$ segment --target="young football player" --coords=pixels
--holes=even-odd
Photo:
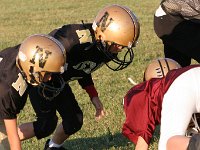
[[[126,119],[123,125],[122,132],[126,137],[136,144],[135,150],[147,150],[149,145],[156,126],[157,125],[161,124],[159,146],[159,150],[172,149],[189,149],[193,148],[199,144],[200,137],[196,134],[192,135],[192,138],[185,136],[189,124],[193,114],[199,112],[200,112],[199,102],[199,88],[200,80],[197,78],[200,74],[200,65],[194,65],[179,69],[180,65],[175,68],[167,73],[165,77],[159,78],[151,78],[155,76],[155,73],[146,74],[148,72],[145,72],[145,79],[148,74],[150,75],[149,80],[141,83],[131,88],[127,93],[124,98],[124,108]],[[159,67],[152,71],[160,74],[160,71],[157,72],[157,70],[164,70]],[[199,147],[196,147],[197,150]]]
[[[66,83],[63,91],[56,97],[50,101],[49,101],[39,95],[38,88],[33,89],[30,95],[30,99],[37,116],[37,121],[20,125],[20,131],[22,136],[21,139],[26,139],[35,136],[39,139],[46,137],[52,133],[56,127],[57,123],[56,109],[62,117],[62,123],[58,126],[52,139],[47,141],[45,147],[46,150],[52,150],[65,149],[62,145],[67,138],[81,129],[83,122],[83,113],[79,106],[72,90],[68,83],[69,81],[77,80],[82,88],[88,93],[92,103],[97,111],[95,116],[97,120],[101,119],[104,115],[103,105],[100,100],[92,79],[91,73],[106,64],[111,69],[115,71],[121,70],[127,67],[132,61],[134,56],[133,49],[136,45],[139,35],[140,28],[139,23],[135,15],[128,7],[117,5],[109,5],[99,11],[93,23],[71,24],[65,25],[60,28],[54,30],[50,34],[61,42],[67,51],[66,53],[67,57],[67,67],[63,75],[62,75]],[[38,101],[43,101],[43,105],[39,104]],[[111,65],[110,62],[114,62]],[[42,111],[44,109],[47,111]]]
[[[45,93],[49,90],[57,94],[62,90],[64,83],[63,79],[61,78],[59,74],[64,72],[65,56],[65,49],[59,41],[52,37],[48,35],[39,34],[35,34],[30,36],[24,40],[21,44],[14,47],[7,48],[1,51],[0,52],[0,110],[1,130],[0,128],[1,136],[1,146],[6,149],[17,150],[21,150],[20,135],[18,135],[17,124],[17,116],[23,108],[27,99],[28,93],[33,86],[37,86],[41,88],[43,92],[42,95],[46,97]],[[49,85],[47,87],[46,84],[50,81],[53,74],[58,74],[58,78],[63,82],[57,85],[61,86],[54,87]],[[5,141],[7,135],[10,147],[8,146]]]
[[[187,66],[191,64],[191,59],[193,59],[200,63],[200,50],[199,52],[200,44],[199,40],[200,38],[200,1],[196,0],[162,0],[160,5],[159,7],[156,11],[154,17],[154,29],[158,37],[162,40],[164,47],[164,51],[165,57],[170,58],[176,61],[183,67]]]
[[[159,7],[156,11],[154,17],[154,29],[158,37],[162,40],[164,47],[164,53],[165,57],[170,58],[176,61],[183,67],[190,65],[192,59],[196,60],[199,64],[200,60],[200,52],[199,50],[200,46],[200,42],[198,41],[200,38],[200,11],[199,4],[200,6],[200,1],[186,0],[179,1],[175,0],[162,0]],[[196,116],[198,122],[200,122],[200,114],[198,113],[194,115]]]

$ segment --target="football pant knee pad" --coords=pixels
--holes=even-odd
[[[33,122],[35,135],[37,138],[38,139],[40,139],[48,136],[53,133],[57,125],[58,119],[58,117],[56,116],[52,117],[40,118],[38,118],[36,122],[35,120],[34,124]]]
[[[200,134],[196,134],[192,136],[189,142],[189,144],[187,150],[199,150],[200,148]]]
[[[63,120],[62,122],[65,133],[65,134],[70,135],[74,134],[75,133],[80,130],[83,124],[83,114],[77,114],[75,118],[72,118],[74,119],[70,121],[68,120]]]

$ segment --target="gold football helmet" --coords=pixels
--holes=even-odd
[[[151,79],[152,78],[161,78],[165,76],[170,70],[181,68],[181,66],[175,61],[171,59],[167,58],[158,58],[160,59],[156,59],[151,62],[147,67],[144,73],[144,80],[146,81]]]
[[[40,88],[43,94],[43,96],[47,98],[44,93],[47,91],[49,91],[46,93],[53,92],[57,94],[61,91],[64,86],[64,81],[60,75],[57,76],[56,74],[60,74],[64,72],[64,67],[66,60],[66,55],[64,47],[61,45],[59,41],[52,37],[48,35],[40,34],[34,34],[36,35],[32,35],[27,38],[21,43],[16,61],[17,65],[27,82],[34,86],[38,85]],[[44,79],[45,75],[53,75],[52,80],[55,79],[56,84],[51,82],[51,84],[44,82]]]
[[[106,7],[101,10],[100,10],[95,19],[92,26],[94,31],[95,37],[97,43],[98,49],[104,53],[109,59],[110,60],[119,65],[117,66],[119,67],[113,68],[109,67],[109,65],[106,65],[111,69],[117,71],[125,68],[131,63],[134,57],[134,54],[132,48],[135,47],[139,36],[140,30],[140,26],[137,18],[135,14],[127,7],[114,4]],[[117,45],[117,46],[122,48],[121,52],[125,52],[121,60],[118,55],[119,54],[113,54],[113,53],[109,51],[109,48],[113,45]]]

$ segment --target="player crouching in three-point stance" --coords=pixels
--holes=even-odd
[[[1,149],[6,149],[17,150],[21,150],[20,134],[18,134],[17,123],[17,115],[24,106],[26,102],[30,87],[31,88],[34,86],[39,86],[43,92],[43,96],[47,97],[46,93],[53,90],[56,95],[62,90],[64,84],[63,79],[59,77],[59,74],[64,72],[65,56],[65,49],[57,40],[50,36],[41,34],[36,34],[27,38],[19,45],[5,49],[0,52],[0,114],[0,118],[2,121],[1,130],[0,128],[1,136]],[[51,79],[51,75],[58,74],[58,76],[60,83],[57,83],[57,87],[46,85]],[[6,139],[6,135],[8,137],[9,145],[5,143]]]
[[[36,113],[36,121],[23,124],[19,126],[20,130],[24,135],[23,139],[27,139],[35,136],[39,139],[49,136],[57,128],[51,139],[47,140],[44,150],[61,150],[65,149],[64,142],[71,136],[79,131],[83,124],[83,113],[81,109],[69,82],[77,80],[80,86],[87,92],[96,112],[94,118],[98,120],[104,117],[105,111],[103,105],[94,84],[92,77],[92,73],[100,68],[105,64],[111,69],[115,71],[121,70],[129,66],[133,60],[134,56],[133,50],[136,45],[139,36],[140,26],[136,16],[128,7],[113,4],[101,9],[95,18],[93,23],[69,24],[64,25],[60,28],[54,30],[49,34],[59,40],[66,49],[67,61],[67,67],[62,75],[64,80],[66,83],[62,92],[50,101],[43,97],[38,92],[38,88],[32,88],[31,94],[29,96],[34,109]],[[56,112],[57,110],[63,121],[57,126],[58,118]],[[42,104],[37,101],[43,102]]]
[[[193,65],[184,68],[174,69],[169,71],[165,77],[159,78],[153,78],[143,82],[137,85],[130,89],[124,98],[124,110],[126,115],[126,119],[122,131],[125,136],[129,138],[132,142],[136,144],[136,150],[147,150],[154,131],[156,125],[161,124],[159,146],[159,150],[172,149],[180,150],[185,149],[199,149],[200,134],[194,134],[191,138],[185,136],[189,124],[193,113],[200,112],[200,65]],[[162,67],[156,69],[160,75],[162,71]]]

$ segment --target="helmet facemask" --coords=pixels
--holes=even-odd
[[[121,46],[117,44],[113,42],[109,42],[99,41],[97,43],[97,47],[99,50],[100,51],[110,60],[112,61],[107,63],[106,62],[107,67],[112,70],[114,71],[118,71],[123,69],[125,68],[133,61],[134,55],[132,47],[128,48],[128,47]],[[118,47],[122,47],[120,48],[120,52],[116,53],[114,53],[110,52],[110,48],[114,45],[118,45]]]
[[[53,74],[52,77],[52,79],[50,81],[46,82],[40,82],[42,83],[38,85],[38,93],[42,96],[47,100],[51,100],[57,96],[63,89],[65,85],[64,79],[60,76],[62,75],[57,74]]]

